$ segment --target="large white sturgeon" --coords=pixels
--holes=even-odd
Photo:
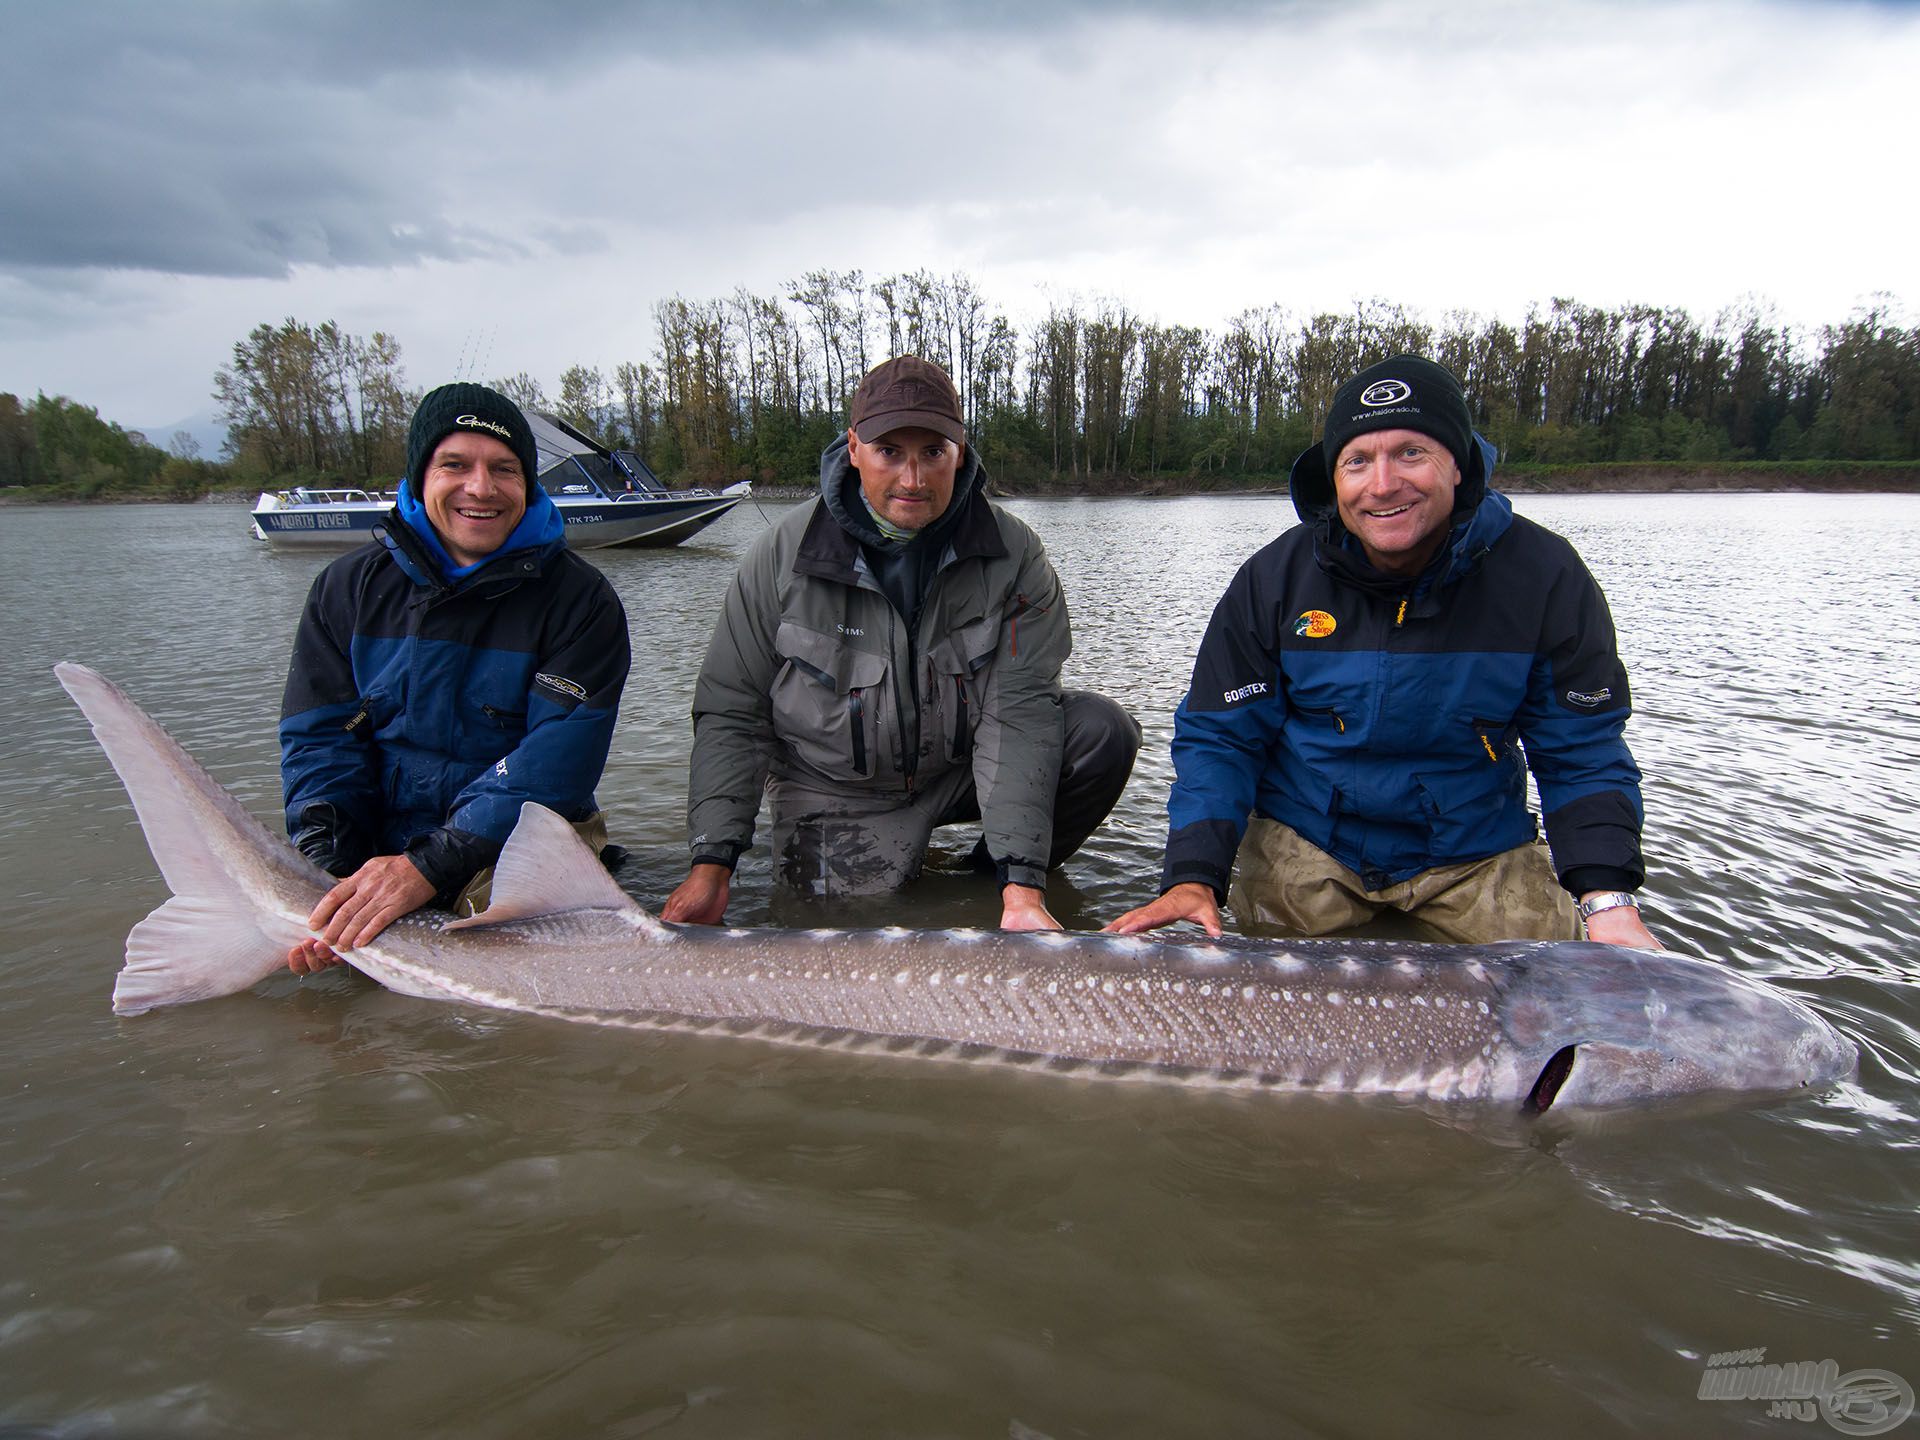
[[[1037,1058],[1209,1081],[1517,1104],[1600,1106],[1701,1091],[1787,1092],[1831,1083],[1853,1071],[1856,1048],[1797,999],[1722,967],[1672,955],[1586,943],[1512,943],[1480,947],[1362,942],[1186,941],[1071,933],[1018,934],[976,931],[724,929],[663,925],[625,894],[558,815],[528,804],[500,859],[488,912],[463,922],[409,916],[348,957],[355,967],[394,991],[603,1024],[707,1030],[798,1044],[883,1043],[900,1052],[1029,1062]],[[238,992],[279,970],[330,878],[261,825],[126,694],[88,667],[55,667],[125,784],[172,897],[131,930],[113,1005],[125,1014]]]

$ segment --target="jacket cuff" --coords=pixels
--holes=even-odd
[[[1047,885],[1047,875],[1045,867],[1016,857],[996,861],[995,870],[998,885],[1016,884],[1044,891]]]
[[[359,834],[356,827],[330,802],[313,802],[303,807],[290,833],[291,842],[303,855],[335,878],[344,878],[354,873],[371,858],[371,847]]]
[[[1576,897],[1595,891],[1617,891],[1630,893],[1639,890],[1643,876],[1631,871],[1600,865],[1583,865],[1571,868],[1560,877],[1560,883],[1567,892]]]
[[[1208,886],[1218,904],[1226,904],[1230,876],[1223,874],[1213,867],[1192,862],[1169,864],[1163,870],[1161,885],[1162,894],[1181,883],[1200,883]]]
[[[477,873],[497,861],[502,846],[478,836],[447,828],[423,832],[408,842],[403,853],[436,889],[432,904],[445,908],[450,906]]]
[[[726,867],[730,873],[736,869],[739,858],[745,847],[735,844],[722,843],[704,845],[694,850],[691,856],[691,864],[718,864]]]

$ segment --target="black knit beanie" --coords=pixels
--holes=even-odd
[[[1461,384],[1446,368],[1423,358],[1399,354],[1365,369],[1336,390],[1326,417],[1321,448],[1327,475],[1333,475],[1341,449],[1360,434],[1393,429],[1411,430],[1434,438],[1449,450],[1462,473],[1471,471],[1476,450],[1470,416]]]
[[[425,471],[439,442],[452,432],[463,431],[489,435],[510,446],[522,465],[531,498],[537,475],[537,454],[531,429],[520,409],[503,395],[483,385],[461,382],[441,386],[426,394],[415,411],[409,428],[407,476],[417,495],[421,495]]]

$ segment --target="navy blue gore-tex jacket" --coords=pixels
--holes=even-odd
[[[1568,541],[1514,514],[1507,498],[1487,488],[1493,447],[1478,439],[1483,453],[1459,486],[1449,541],[1425,572],[1411,580],[1375,571],[1337,519],[1330,488],[1305,494],[1297,472],[1293,498],[1305,524],[1284,533],[1244,563],[1218,604],[1197,654],[1191,686],[1176,713],[1164,887],[1197,880],[1223,898],[1250,813],[1286,824],[1379,890],[1436,866],[1485,858],[1536,838],[1525,777],[1535,774],[1557,875],[1569,891],[1637,888],[1642,881],[1640,776],[1623,737],[1631,701],[1604,596]]]
[[[448,904],[476,872],[495,861],[525,801],[536,801],[575,821],[592,814],[629,665],[628,631],[620,602],[603,575],[564,546],[563,522],[537,489],[528,517],[503,549],[469,572],[449,581],[439,559],[396,512],[376,532],[376,540],[331,563],[314,582],[296,637],[279,728],[288,830],[303,851],[336,876],[350,874],[373,855],[406,853]]]

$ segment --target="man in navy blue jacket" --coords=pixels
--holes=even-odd
[[[1489,484],[1495,451],[1473,428],[1460,383],[1441,365],[1399,355],[1366,369],[1335,392],[1323,437],[1294,463],[1290,490],[1302,521],[1244,564],[1214,611],[1175,723],[1169,835],[1159,900],[1124,914],[1107,928],[1132,934],[1184,918],[1220,934],[1219,903],[1230,898],[1239,919],[1309,936],[1349,928],[1387,910],[1405,912],[1445,940],[1580,937],[1654,948],[1633,896],[1642,881],[1640,776],[1623,738],[1631,700],[1604,597],[1569,543],[1519,516]],[[1547,846],[1528,807],[1528,768],[1539,785]]]
[[[606,837],[593,792],[604,768],[630,657],[623,607],[604,576],[565,547],[563,519],[539,485],[532,430],[513,402],[482,385],[453,383],[425,396],[410,423],[407,475],[397,505],[368,544],[328,566],[314,582],[296,637],[279,726],[288,831],[301,851],[339,880],[308,918],[320,937],[293,947],[289,967],[303,974],[337,962],[335,951],[366,944],[392,921],[429,903],[474,909],[524,802],[535,801],[557,811],[597,847]]]

